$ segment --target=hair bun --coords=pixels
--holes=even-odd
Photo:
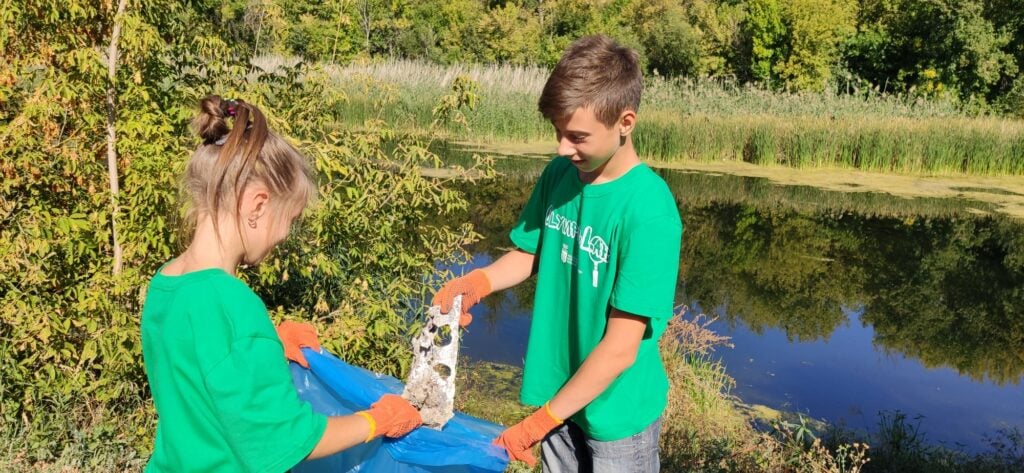
[[[229,102],[216,95],[208,95],[201,100],[199,104],[200,112],[193,121],[192,126],[196,133],[207,143],[216,141],[228,133],[231,130],[227,123],[227,116],[224,107]]]

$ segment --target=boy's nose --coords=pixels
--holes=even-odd
[[[559,156],[565,156],[569,157],[574,156],[576,152],[575,148],[570,140],[564,137],[559,140],[557,152]]]

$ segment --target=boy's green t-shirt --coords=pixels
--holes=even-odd
[[[569,159],[558,157],[546,167],[510,236],[514,245],[536,256],[537,283],[520,400],[529,405],[540,405],[550,400],[578,369],[603,336],[611,308],[650,319],[634,364],[620,375],[604,392],[572,418],[590,437],[602,441],[618,440],[639,432],[659,418],[667,402],[668,382],[658,348],[658,339],[672,315],[683,226],[674,199],[666,183],[643,163],[613,181],[596,185],[582,183]]]
[[[142,311],[141,330],[144,361],[158,417],[154,451],[146,468],[146,472],[217,471],[281,472],[292,468],[312,451],[326,428],[326,417],[314,412],[309,404],[299,399],[278,337],[262,301],[240,280],[219,269],[208,269],[177,276],[167,276],[158,272],[151,281]]]

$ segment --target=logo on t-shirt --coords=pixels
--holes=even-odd
[[[588,254],[593,265],[592,274],[592,286],[597,288],[599,279],[599,264],[608,264],[609,252],[609,246],[606,240],[600,236],[594,234],[593,227],[588,225],[583,227],[582,232],[577,240],[578,223],[556,213],[554,207],[549,207],[545,219],[545,227],[554,230],[558,231],[567,237],[578,241],[578,246],[581,251]],[[568,251],[568,247],[563,245],[561,256],[561,261],[571,265],[575,263]]]
[[[571,265],[576,266],[573,256],[569,251],[569,247],[568,244],[563,244],[561,249],[560,258],[562,263]]]

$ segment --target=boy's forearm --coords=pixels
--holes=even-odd
[[[526,252],[521,250],[516,249],[510,251],[503,255],[497,260],[482,269],[486,275],[491,285],[491,291],[494,292],[512,287],[526,280],[532,275],[534,263],[535,255]]]
[[[605,391],[612,382],[635,361],[643,335],[646,329],[647,318],[629,314],[613,309],[609,321],[605,336],[588,356],[576,372],[551,400],[549,406],[553,414],[560,419],[566,419],[582,409]]]

